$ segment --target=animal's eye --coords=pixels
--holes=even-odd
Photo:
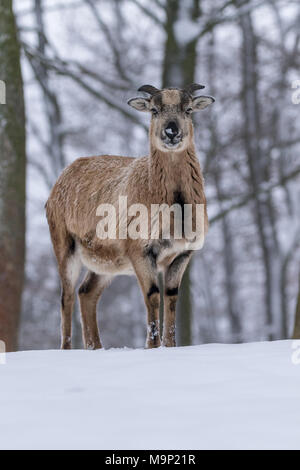
[[[194,108],[189,107],[191,108],[187,108],[185,112],[187,116],[188,114],[188,116],[192,113],[193,109]]]
[[[154,116],[157,116],[158,115],[158,111],[157,108],[152,108],[151,111]]]

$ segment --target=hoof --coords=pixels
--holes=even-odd
[[[161,347],[161,343],[160,339],[158,339],[154,341],[153,340],[147,341],[146,345],[146,349],[150,349],[157,348]]]
[[[101,343],[96,343],[90,342],[86,344],[85,348],[86,350],[90,350],[90,351],[102,349],[102,347]]]
[[[163,345],[165,347],[176,347],[176,341],[174,340],[163,340],[162,346]]]

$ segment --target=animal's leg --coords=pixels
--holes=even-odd
[[[158,274],[156,264],[150,254],[149,256],[145,255],[138,258],[133,261],[133,266],[144,296],[145,303],[147,308],[147,333],[146,348],[155,348],[161,346],[160,334],[159,319],[160,297],[160,293],[158,285]]]
[[[62,287],[61,304],[61,324],[62,336],[61,349],[71,349],[72,345],[71,339],[72,333],[72,317],[74,306],[76,284],[81,270],[81,262],[74,250],[68,250],[65,255],[62,262],[59,265],[59,269]]]
[[[92,272],[88,272],[86,277],[79,289],[79,296],[81,312],[84,345],[86,349],[96,350],[102,348],[97,322],[97,304],[100,297],[105,288],[109,283],[111,276],[99,275]]]
[[[175,333],[176,307],[179,288],[182,278],[191,256],[191,252],[184,252],[176,257],[168,267],[165,274],[164,311],[163,338],[163,345],[167,347],[176,347],[176,337]]]
[[[68,233],[64,224],[57,224],[49,207],[47,207],[47,215],[50,233],[54,250],[58,265],[62,288],[61,303],[61,349],[71,349],[72,317],[75,296],[74,291],[80,272],[81,266],[81,262],[76,252],[76,243],[73,237]]]

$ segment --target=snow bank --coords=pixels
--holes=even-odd
[[[6,364],[0,366],[0,449],[7,449],[238,449],[242,448],[269,449],[300,449],[300,368],[297,344],[287,341],[272,343],[260,343],[240,345],[210,345],[171,349],[145,350],[69,351],[24,352],[8,354]]]

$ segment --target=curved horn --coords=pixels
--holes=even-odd
[[[198,84],[194,83],[184,88],[184,92],[185,91],[191,95],[197,90],[199,90],[205,88],[205,86]]]
[[[150,85],[142,85],[138,90],[138,91],[143,92],[145,92],[153,96],[154,95],[159,92],[162,91]]]

